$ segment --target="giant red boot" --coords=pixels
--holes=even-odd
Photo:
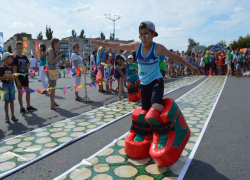
[[[143,108],[137,108],[139,109],[134,110],[132,114],[132,122],[130,131],[126,138],[125,143],[125,152],[129,157],[137,159],[141,159],[145,158],[149,156],[149,149],[151,144],[152,138],[152,133],[149,126],[146,121],[145,118],[147,111],[141,109]]]
[[[189,139],[191,133],[189,128],[184,118],[184,117],[175,101],[172,99],[168,98],[163,100],[164,110],[160,113],[152,108],[149,111],[146,116],[146,119],[150,126],[153,132],[153,141],[150,148],[150,155],[158,166],[164,166],[162,167],[170,166],[177,162],[183,150]]]

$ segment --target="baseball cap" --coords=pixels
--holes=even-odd
[[[131,54],[130,56],[129,54],[128,59],[133,59],[134,58]]]
[[[5,52],[2,57],[3,60],[6,60],[4,59],[10,56],[14,56],[14,55],[8,52]]]
[[[140,24],[139,29],[141,29],[145,28],[151,30],[155,32],[155,37],[159,36],[158,35],[158,34],[155,29],[155,24],[154,26],[153,22],[149,21],[145,21],[141,23]]]

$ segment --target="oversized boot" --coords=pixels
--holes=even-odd
[[[138,101],[141,97],[140,94],[139,90],[139,86],[137,84],[133,83],[129,84],[131,85],[127,85],[128,93],[128,97],[129,101],[134,102]]]
[[[149,155],[149,150],[152,140],[152,133],[150,127],[147,123],[145,119],[147,112],[147,111],[141,109],[143,108],[137,108],[139,109],[134,110],[132,114],[132,122],[130,131],[126,138],[125,143],[125,153],[130,157],[136,159],[140,159],[147,158]]]
[[[191,133],[189,128],[181,111],[176,103],[173,99],[167,98],[163,100],[164,110],[160,113],[152,108],[149,111],[146,116],[146,119],[150,126],[153,132],[153,141],[150,148],[150,155],[158,166],[164,167],[173,165],[176,161],[177,162],[183,150],[189,139]]]

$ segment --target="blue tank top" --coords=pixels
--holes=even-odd
[[[155,51],[156,43],[153,42],[150,50],[147,56],[145,57],[143,57],[143,52],[142,50],[143,46],[141,42],[137,50],[137,59],[139,72],[138,73],[140,81],[141,79],[141,84],[144,85],[150,84],[150,83],[156,79],[161,78],[162,78],[159,67],[159,56],[157,56],[155,55]]]

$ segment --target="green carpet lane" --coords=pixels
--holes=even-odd
[[[44,156],[59,146],[64,144],[97,128],[112,121],[125,115],[130,112],[139,107],[136,103],[125,100],[119,102],[113,103],[104,107],[99,108],[93,111],[85,113],[79,116],[72,118],[67,119],[43,128],[32,131],[24,135],[17,136],[8,140],[0,142],[0,175],[14,169],[31,161],[41,156]],[[184,78],[179,80],[169,83],[165,87],[164,92],[166,93],[175,90],[175,89],[193,82],[197,80],[202,77],[195,76]]]
[[[172,166],[159,168],[150,157],[143,159],[137,160],[127,157],[124,151],[125,137],[124,137],[109,147],[102,150],[98,155],[87,160],[87,163],[78,166],[73,171],[67,172],[56,178],[61,180],[68,179],[90,179],[94,180],[101,179],[115,180],[118,179],[134,179],[139,180],[141,179],[146,180],[161,179],[166,180],[173,179],[177,179],[194,146],[211,111],[217,99],[226,79],[224,76],[213,76],[197,87],[186,94],[176,101],[182,112],[191,130],[191,136],[179,160]]]

